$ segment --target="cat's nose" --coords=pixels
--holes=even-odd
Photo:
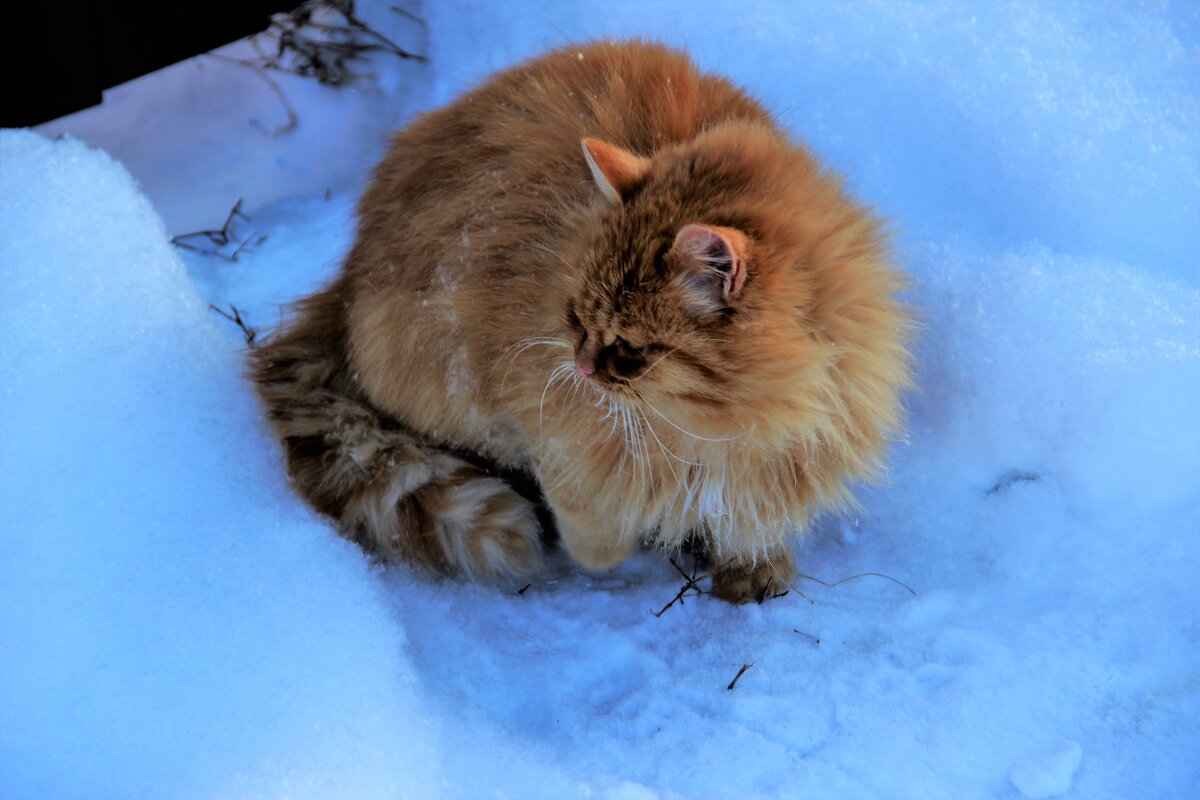
[[[581,375],[585,377],[589,377],[594,374],[595,368],[593,365],[585,363],[584,361],[577,359],[574,363],[576,371]]]

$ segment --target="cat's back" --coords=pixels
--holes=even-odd
[[[593,136],[648,156],[665,145],[690,139],[703,130],[725,120],[740,119],[773,125],[769,112],[724,77],[701,73],[685,54],[654,42],[597,42],[559,49],[500,73],[446,107],[422,116],[396,136],[360,206],[361,225],[382,232],[404,219],[426,231],[444,233],[482,212],[498,213],[511,221],[544,218],[547,204],[559,206],[589,203],[595,191],[580,151],[580,139]],[[421,218],[426,208],[434,212]]]
[[[495,134],[513,148],[526,148],[533,133],[540,132],[574,163],[578,161],[578,141],[583,136],[601,138],[647,156],[664,145],[689,139],[716,122],[737,118],[770,123],[770,117],[763,108],[725,78],[701,73],[686,54],[657,43],[631,41],[616,43],[597,43],[560,49],[498,76],[492,83],[482,87],[466,108],[481,107],[495,127]]]

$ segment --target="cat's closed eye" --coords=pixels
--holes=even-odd
[[[567,326],[573,331],[577,332],[582,331],[586,334],[581,321],[576,311],[574,301],[569,301],[566,306],[564,316]]]
[[[612,344],[602,350],[600,361],[614,377],[628,378],[635,377],[646,364],[646,347],[633,345],[618,335]]]
[[[626,354],[639,353],[646,348],[633,345],[618,334],[615,338],[612,345],[617,351]]]

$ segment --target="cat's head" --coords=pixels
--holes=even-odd
[[[687,142],[666,146],[647,158],[600,140],[584,139],[582,152],[600,196],[566,256],[580,274],[562,313],[567,339],[574,345],[576,374],[597,388],[704,437],[788,437],[790,428],[819,439],[848,427],[871,439],[896,423],[898,389],[907,382],[906,316],[892,297],[901,282],[887,262],[879,222],[845,195],[839,183],[778,133],[760,125],[733,121],[717,126]]]

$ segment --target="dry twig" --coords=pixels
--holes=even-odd
[[[1036,482],[1043,478],[1041,474],[1033,472],[1020,470],[1012,470],[1000,477],[997,481],[986,493],[990,497],[1001,493],[1012,487],[1014,484],[1026,482]]]
[[[773,593],[769,593],[774,577],[769,575],[768,578],[756,600],[757,604],[762,605],[766,599],[774,599],[783,597],[790,593],[788,589],[781,592]]]
[[[365,62],[374,52],[386,52],[403,59],[426,61],[426,57],[406,50],[356,17],[354,0],[309,0],[289,12],[272,15],[270,24],[266,30],[251,37],[250,42],[256,54],[253,58],[240,59],[209,52],[209,57],[248,68],[261,78],[277,96],[287,116],[286,122],[272,130],[255,118],[249,123],[268,137],[276,138],[297,128],[299,119],[284,90],[266,71],[271,70],[314,79],[323,85],[337,87],[363,76],[350,70],[350,63]],[[423,21],[410,12],[394,7],[393,11],[404,15],[423,25]]]
[[[278,98],[287,116],[287,121],[271,131],[257,119],[251,118],[250,124],[265,135],[271,138],[276,138],[292,131],[297,127],[299,119],[286,94],[277,82],[267,74],[260,65],[252,61],[232,58],[216,53],[207,53],[208,57],[247,68],[263,80]]]
[[[427,27],[425,20],[411,12],[401,7],[392,5],[388,8],[393,12],[406,17],[423,27]]]
[[[867,572],[850,576],[831,583],[829,583],[815,577],[803,574],[798,574],[797,578],[807,579],[825,587],[831,589],[848,582],[867,577],[875,577],[887,580],[900,586],[910,592],[914,596],[918,595],[916,591],[906,584],[892,577],[885,574],[873,572]]]
[[[243,201],[240,197],[229,213],[224,223],[220,229],[200,231],[177,235],[170,240],[173,245],[195,252],[220,258],[230,262],[236,262],[239,256],[246,248],[259,245],[268,238],[265,234],[256,238],[252,235],[243,239],[239,239],[235,230],[237,219],[247,222],[251,219],[241,211]],[[231,252],[225,252],[231,245],[235,245]]]
[[[673,559],[669,559],[670,563],[680,574],[684,578],[685,582],[673,599],[657,612],[653,612],[655,617],[661,617],[663,613],[676,603],[683,604],[685,598],[689,592],[693,592],[697,595],[703,594],[703,590],[697,583],[707,577],[707,573],[699,575],[695,574],[698,568],[694,559],[691,575],[684,571]]]
[[[377,52],[389,53],[400,58],[425,61],[425,56],[409,52],[356,17],[354,0],[309,0],[290,12],[273,15],[268,29],[251,40],[259,57],[249,62],[259,67],[317,79],[321,84],[336,87],[361,77],[350,69],[351,62],[364,62],[369,54]],[[275,41],[273,51],[265,49],[259,38]]]
[[[798,629],[793,629],[794,633],[804,636],[812,642],[814,646],[820,646],[820,639],[812,635],[802,631]]]
[[[232,313],[226,311],[214,305],[210,304],[209,309],[219,314],[223,317],[239,326],[243,333],[247,346],[252,349],[256,347],[257,330],[251,326],[242,319],[239,311],[232,303],[230,307]]]
[[[748,663],[744,663],[727,687],[727,690],[732,691],[742,676],[752,667],[753,667],[755,662],[750,662]]]

